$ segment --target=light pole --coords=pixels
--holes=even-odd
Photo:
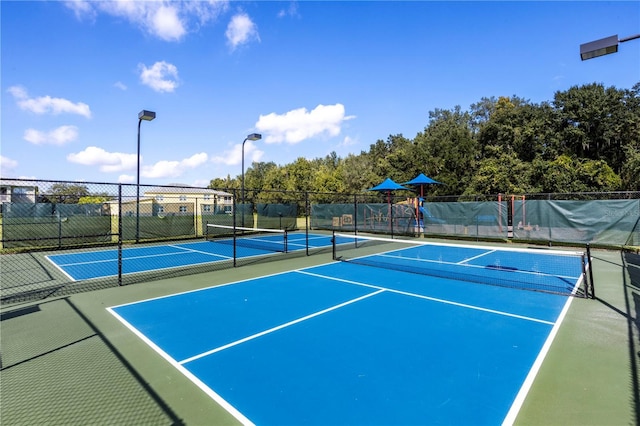
[[[580,52],[581,60],[586,60],[605,55],[618,52],[618,44],[624,42],[640,38],[640,34],[635,35],[619,39],[618,40],[618,35],[614,35],[580,45]]]
[[[137,191],[136,198],[136,243],[140,242],[139,241],[139,224],[140,214],[139,210],[140,204],[140,133],[141,123],[143,120],[147,121],[151,121],[156,118],[156,113],[152,111],[142,110],[138,115],[139,120],[138,124],[137,139],[137,183],[136,187]]]
[[[241,198],[243,205],[245,200],[244,193],[245,184],[244,173],[245,170],[244,165],[244,152],[245,143],[247,140],[254,141],[260,140],[262,138],[262,134],[252,133],[245,138],[242,144],[242,181],[241,186],[242,184],[241,197]]]

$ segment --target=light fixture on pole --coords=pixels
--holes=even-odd
[[[244,174],[245,170],[244,163],[244,155],[245,151],[244,149],[246,140],[255,141],[262,139],[262,135],[257,133],[252,133],[245,138],[242,144],[242,181],[241,186],[242,184],[241,199],[243,204],[245,200],[244,193],[245,183]]]
[[[619,43],[628,41],[640,38],[640,33],[635,35],[619,39],[618,40],[618,35],[614,35],[580,45],[580,52],[581,60],[586,60],[605,55],[617,52]]]
[[[137,192],[136,197],[136,243],[139,242],[139,228],[140,210],[139,212],[140,204],[140,130],[142,121],[151,121],[156,118],[156,113],[152,111],[142,110],[138,115],[139,120],[138,124],[137,139],[137,181],[136,188]]]

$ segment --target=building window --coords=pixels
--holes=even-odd
[[[179,198],[180,201],[186,201],[187,198],[186,195],[181,195]]]
[[[187,211],[187,206],[180,206],[179,208],[179,212],[182,213],[186,213]]]
[[[164,206],[160,205],[159,207],[158,205],[158,213],[164,213]]]
[[[211,195],[209,194],[204,194],[204,200],[207,201],[211,199]]]
[[[155,197],[156,201],[160,202],[163,201],[163,195],[158,195]]]
[[[211,209],[211,205],[210,205],[206,204],[208,205],[203,205],[203,212],[209,212],[213,211]]]

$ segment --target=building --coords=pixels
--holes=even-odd
[[[37,186],[28,184],[30,182],[18,180],[2,179],[0,182],[0,203],[36,203],[38,190]]]
[[[157,214],[192,214],[196,212],[200,214],[226,213],[231,214],[233,210],[233,195],[227,192],[204,188],[189,187],[189,186],[177,184],[170,184],[172,185],[154,187],[144,190],[144,197],[147,199],[152,199],[157,208]]]
[[[233,195],[226,192],[212,189],[192,187],[179,184],[172,184],[167,186],[141,187],[140,206],[140,216],[187,215],[196,215],[220,213],[232,214],[233,208]],[[136,197],[127,196],[122,199],[122,216],[131,216],[136,215]],[[110,202],[113,216],[118,214],[117,199]]]

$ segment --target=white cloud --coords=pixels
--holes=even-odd
[[[113,86],[123,91],[126,91],[128,89],[126,85],[123,83],[119,81],[117,81]]]
[[[78,135],[78,127],[71,125],[64,125],[48,132],[45,132],[34,129],[27,129],[24,134],[23,139],[33,144],[38,145],[48,144],[61,146],[77,139]]]
[[[140,77],[141,82],[158,92],[173,92],[178,85],[178,71],[175,65],[162,61],[154,63],[149,69],[144,64],[140,64],[139,67],[141,72]]]
[[[292,1],[288,4],[288,8],[280,10],[277,15],[278,18],[283,18],[289,16],[295,17],[299,17],[298,5],[297,1]]]
[[[94,20],[97,13],[90,1],[82,1],[71,0],[63,2],[69,9],[73,10],[75,14],[78,19],[86,18],[87,19]]]
[[[141,174],[145,177],[150,178],[179,177],[186,170],[195,168],[205,163],[208,159],[208,155],[205,153],[198,153],[188,158],[178,161],[165,161],[167,160],[160,161],[153,165],[143,167]]]
[[[232,17],[227,27],[225,34],[228,43],[232,50],[233,50],[240,45],[248,43],[252,41],[260,41],[259,35],[257,29],[257,27],[247,14],[241,13]]]
[[[347,147],[355,145],[359,142],[355,139],[349,136],[345,136],[345,137],[342,142],[339,146],[342,147]]]
[[[271,113],[267,115],[260,115],[259,119],[255,126],[258,130],[267,134],[265,141],[267,143],[275,143],[286,142],[290,144],[295,144],[307,139],[320,135],[325,135],[332,137],[339,135],[341,130],[341,126],[344,121],[355,118],[355,116],[345,116],[345,107],[341,104],[333,105],[319,105],[314,109],[309,111],[305,108],[301,108],[289,111],[284,114]]]
[[[193,182],[193,186],[198,187],[206,187],[209,185],[210,181],[211,180],[201,179],[197,179]]]
[[[0,175],[5,176],[9,173],[11,173],[18,166],[18,162],[7,157],[0,155]]]
[[[110,1],[76,0],[65,2],[66,6],[72,10],[79,19],[95,20],[98,14],[102,13],[126,20],[144,32],[165,41],[180,41],[191,29],[195,29],[215,19],[228,8],[228,1],[159,0],[155,1],[124,0]]]
[[[214,156],[211,160],[213,163],[229,165],[240,165],[242,162],[242,144],[238,144],[233,146],[231,150],[224,151],[221,156]],[[251,163],[260,161],[264,154],[264,151],[259,150],[253,141],[247,140],[245,143],[245,167],[248,167]]]
[[[45,96],[36,98],[30,98],[25,88],[18,86],[12,86],[7,91],[12,94],[16,100],[18,105],[22,110],[26,110],[38,114],[43,114],[50,113],[55,115],[63,113],[78,114],[90,118],[91,114],[90,107],[86,104],[81,102],[75,103],[63,98],[54,98],[49,96]]]
[[[135,183],[136,181],[136,176],[123,174],[119,176],[117,182],[120,183]]]
[[[103,149],[98,147],[91,146],[78,153],[72,153],[67,156],[67,160],[74,163],[90,166],[99,166],[99,170],[103,172],[119,172],[119,171],[135,169],[137,166],[137,155],[115,152],[108,152]]]
[[[178,15],[178,11],[175,7],[162,5],[154,13],[150,20],[151,26],[151,32],[161,38],[168,41],[175,40],[180,40],[186,33],[185,25]]]

